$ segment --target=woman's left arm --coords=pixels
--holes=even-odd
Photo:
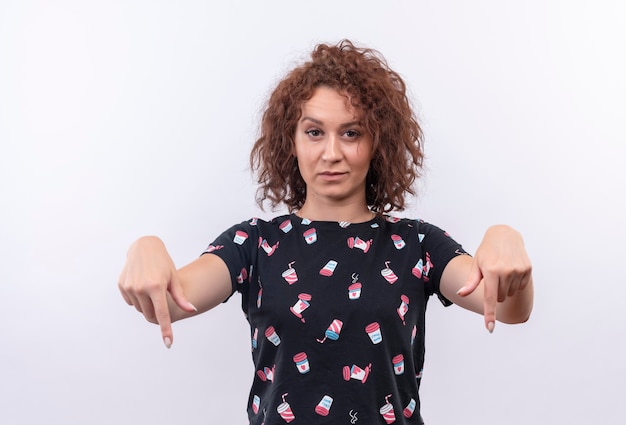
[[[485,325],[489,331],[493,332],[496,319],[504,323],[521,323],[528,320],[533,306],[533,293],[532,268],[520,233],[508,226],[496,225],[488,229],[474,256],[462,255],[454,258],[446,266],[441,277],[440,288],[441,293],[452,302],[464,308],[484,315]]]

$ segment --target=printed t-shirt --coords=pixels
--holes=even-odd
[[[445,265],[454,257],[465,253],[462,247],[440,229],[423,221],[380,216],[363,223],[312,221],[293,214],[277,217],[269,221],[255,218],[232,227],[217,238],[204,252],[217,255],[225,261],[231,273],[234,293],[241,292],[243,310],[250,325],[252,356],[256,371],[248,402],[248,414],[251,425],[293,424],[422,424],[418,392],[424,359],[424,332],[426,303],[430,295],[436,294],[445,306],[451,303],[439,293],[439,282]]]

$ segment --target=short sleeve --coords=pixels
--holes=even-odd
[[[422,260],[424,263],[424,278],[427,288],[428,295],[436,294],[444,306],[448,306],[453,303],[442,295],[440,291],[440,283],[443,272],[448,262],[459,255],[467,255],[461,244],[452,239],[447,232],[436,226],[420,220],[418,223],[418,234],[422,244]]]
[[[220,235],[204,250],[202,254],[213,254],[218,256],[224,261],[228,268],[231,276],[232,290],[231,295],[238,291],[241,292],[245,291],[252,276],[254,265],[256,249],[257,231],[256,226],[251,225],[252,220],[237,224],[225,231]]]

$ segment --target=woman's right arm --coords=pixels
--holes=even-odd
[[[135,241],[129,249],[126,262],[118,281],[118,286],[125,301],[136,308],[151,323],[159,324],[165,345],[169,348],[173,341],[171,322],[204,312],[220,304],[230,296],[232,290],[230,273],[224,261],[216,255],[208,254],[203,255],[191,263],[177,270],[162,241],[155,236],[146,236]]]

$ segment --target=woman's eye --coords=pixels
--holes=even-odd
[[[317,129],[311,129],[304,132],[310,136],[314,137],[318,137],[321,135],[321,131]]]
[[[346,137],[353,138],[359,137],[360,133],[354,130],[349,130],[345,132]]]

